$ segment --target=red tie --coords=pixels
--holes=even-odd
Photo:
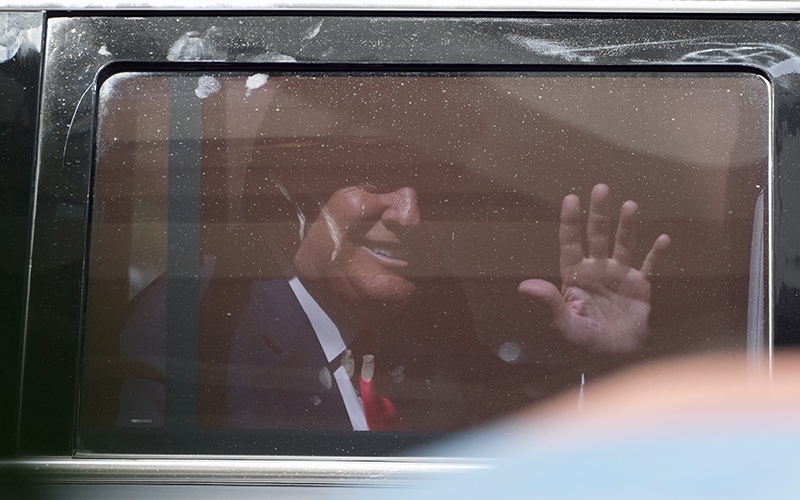
[[[363,360],[361,374],[359,378],[362,402],[369,430],[376,431],[386,431],[401,430],[395,405],[387,398],[379,394],[373,379],[374,371],[374,357],[371,355],[364,355]]]

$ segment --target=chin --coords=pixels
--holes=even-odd
[[[418,288],[415,283],[407,279],[399,277],[383,277],[378,280],[372,281],[368,286],[364,287],[365,295],[372,301],[390,304],[400,305],[412,300]]]

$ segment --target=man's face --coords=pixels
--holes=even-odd
[[[418,288],[413,278],[419,275],[430,253],[420,245],[426,243],[421,236],[421,217],[416,193],[413,188],[405,187],[384,193],[367,187],[346,187],[335,192],[328,200],[297,251],[294,261],[295,267],[301,277],[310,279],[346,303],[357,304],[374,303],[401,304],[407,301]]]

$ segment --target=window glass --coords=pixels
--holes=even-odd
[[[769,87],[760,76],[742,73],[277,73],[118,73],[100,87],[79,432],[83,450],[128,451],[124,436],[232,435],[238,431],[388,431],[420,433],[466,430],[626,365],[671,355],[711,351],[763,353],[768,333],[766,275]],[[96,429],[121,438],[106,445],[87,444]]]

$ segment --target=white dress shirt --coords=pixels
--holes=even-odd
[[[305,288],[299,278],[295,277],[289,280],[289,284],[311,324],[329,363],[345,351],[347,347],[338,328]],[[354,430],[369,430],[367,424],[363,406],[344,367],[340,365],[333,373],[347,412]]]

